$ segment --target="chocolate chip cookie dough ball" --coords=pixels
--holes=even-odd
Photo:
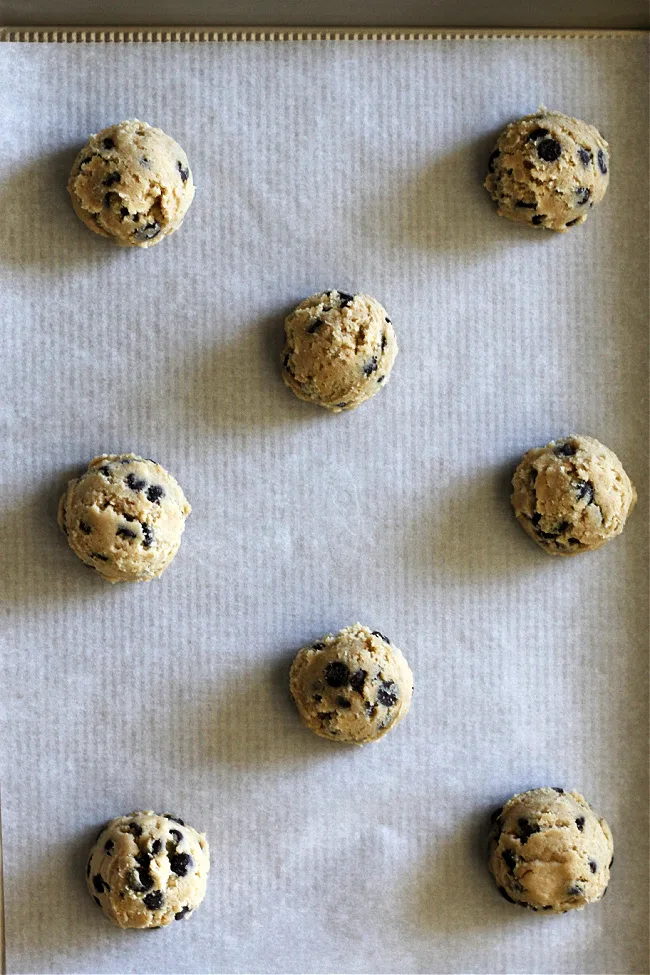
[[[75,554],[87,565],[92,567],[110,582],[149,580],[160,575],[173,559],[179,547],[186,519],[191,510],[180,486],[166,470],[154,461],[131,454],[119,455],[100,455],[91,461],[86,472],[76,479],[70,480],[59,504],[58,522]]]
[[[536,113],[509,124],[500,135],[490,157],[485,186],[497,204],[499,215],[534,227],[564,231],[585,221],[590,209],[603,199],[609,182],[609,147],[596,128],[582,121],[541,107]]]
[[[287,386],[301,399],[324,407],[333,412],[354,409],[373,396],[387,383],[398,349],[392,324],[383,307],[373,298],[363,294],[351,295],[337,290],[313,295],[301,302],[285,320],[285,346],[283,354],[283,378]]]
[[[86,870],[88,889],[95,902],[112,921],[122,928],[155,928],[169,925],[175,920],[185,920],[203,901],[210,864],[207,839],[181,820],[167,814],[159,815],[151,811],[140,811],[112,820],[101,830],[91,850]]]
[[[122,245],[146,248],[156,244],[179,228],[194,196],[194,185],[187,158],[182,148],[161,130],[135,118],[109,127],[90,138],[75,160],[68,182],[68,189],[76,213],[89,229]]]
[[[318,736],[332,740],[362,745],[379,739],[400,722],[409,710],[413,688],[413,675],[401,651],[392,646],[388,638],[357,623],[300,650],[293,663],[290,674],[290,690],[304,724]]]
[[[597,549],[622,532],[628,516],[636,501],[636,491],[616,455],[597,440],[583,436],[571,436],[530,450],[525,455],[514,473],[512,502],[517,519],[527,533],[548,553],[554,555],[572,555]]]
[[[535,789],[515,796],[493,815],[493,823],[489,838],[489,866],[501,894],[506,900],[532,910],[559,913],[582,908],[587,904],[600,900],[607,889],[613,857],[613,842],[608,823],[596,815],[582,795],[556,787]]]

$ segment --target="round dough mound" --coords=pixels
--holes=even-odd
[[[563,231],[586,221],[589,209],[603,200],[609,181],[609,147],[596,128],[582,121],[541,107],[538,112],[511,123],[503,130],[490,157],[485,186],[497,204],[499,215],[538,228]]]
[[[491,817],[493,823],[489,839],[489,866],[501,894],[508,901],[533,910],[560,913],[583,908],[586,904],[600,900],[607,889],[613,857],[613,844],[611,832],[606,821],[597,817],[581,794],[574,792],[565,793],[562,789],[545,787],[516,795]]]
[[[301,399],[337,412],[354,409],[377,393],[388,380],[398,349],[392,324],[383,307],[372,297],[362,294],[352,295],[335,290],[314,295],[301,302],[285,320],[286,341],[283,356],[283,378],[288,387]]]
[[[58,521],[73,551],[85,564],[94,568],[109,582],[149,580],[160,575],[173,559],[179,547],[186,518],[192,510],[180,486],[166,470],[154,461],[131,454],[119,455],[100,455],[91,461],[86,472],[76,479],[70,480],[59,504]]]
[[[527,451],[514,474],[512,502],[517,519],[524,529],[544,550],[553,555],[572,555],[597,549],[622,532],[628,516],[636,501],[636,491],[616,455],[597,440],[583,436],[571,436]]]
[[[413,688],[413,675],[401,651],[392,646],[385,636],[357,623],[300,650],[293,663],[290,674],[290,690],[304,724],[317,735],[334,741],[363,744],[377,740],[398,724],[409,710]]]
[[[107,128],[90,138],[75,160],[68,182],[68,189],[76,213],[89,229],[122,245],[146,248],[156,244],[179,228],[194,196],[194,185],[187,158],[182,148],[161,130],[133,118]]]
[[[188,917],[203,901],[210,864],[207,839],[181,820],[167,814],[159,815],[151,811],[138,811],[129,815],[113,819],[102,828],[91,850],[86,870],[88,890],[102,911],[121,928],[157,928]]]

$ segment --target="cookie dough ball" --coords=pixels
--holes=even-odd
[[[68,182],[68,189],[76,213],[89,229],[122,245],[146,248],[156,244],[179,228],[194,196],[194,185],[187,158],[182,148],[161,130],[135,118],[109,127],[90,138],[75,160]]]
[[[179,547],[186,519],[191,510],[180,486],[166,470],[154,461],[131,454],[119,455],[100,455],[91,461],[86,472],[76,479],[70,480],[59,504],[58,522],[75,554],[87,565],[92,567],[110,582],[148,580],[161,575],[174,557]]]
[[[583,436],[570,436],[542,447],[528,450],[514,473],[512,502],[517,519],[527,533],[547,552],[554,555],[572,555],[597,549],[622,532],[627,518],[636,501],[636,491],[616,455],[597,440]]]
[[[151,811],[140,811],[112,820],[101,830],[91,850],[86,870],[88,889],[95,902],[112,921],[122,928],[157,928],[188,917],[203,901],[210,864],[208,843],[205,837],[179,819],[166,814],[159,815]]]
[[[596,128],[582,121],[541,107],[536,113],[509,124],[500,135],[490,157],[485,186],[496,203],[500,216],[535,227],[563,231],[584,222],[590,209],[603,199],[609,182],[609,147]]]
[[[582,795],[576,792],[565,793],[560,787],[533,789],[515,796],[492,816],[493,823],[489,839],[489,866],[501,894],[508,901],[533,910],[559,913],[582,908],[588,903],[600,900],[607,889],[613,857],[613,842],[608,823],[596,815]]]
[[[331,740],[362,745],[379,739],[400,722],[409,710],[413,688],[413,675],[401,651],[392,646],[388,638],[357,623],[300,650],[293,663],[290,674],[290,690],[304,724],[318,736]]]
[[[311,296],[300,303],[285,320],[285,346],[283,354],[283,378],[287,386],[301,399],[324,407],[334,412],[354,409],[373,396],[387,383],[398,349],[392,324],[383,307],[372,297],[362,294],[351,295],[340,291],[330,291]]]

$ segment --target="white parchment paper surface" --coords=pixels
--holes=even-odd
[[[0,501],[2,787],[7,965],[9,973],[645,972],[647,929],[647,43],[639,37],[340,43],[3,45],[0,51],[2,482]],[[612,826],[617,851],[612,883],[602,904],[563,917],[538,917],[501,901],[484,866],[486,815],[512,793],[543,783],[581,790]],[[177,559],[159,582],[112,587],[80,565],[56,527],[56,502],[65,482],[97,453],[124,451],[155,457],[178,478],[194,508]],[[133,115],[162,127],[186,148],[198,188],[181,231],[148,252],[123,251],[88,233],[70,208],[64,184],[72,160],[89,133]],[[612,145],[611,190],[585,226],[564,235],[534,233],[499,220],[481,183],[492,141],[503,124],[543,103],[594,122]],[[139,807],[171,812],[207,833],[213,854],[207,899],[190,921],[150,933],[120,932],[101,916],[84,889],[85,855],[102,821]],[[624,536],[595,555],[557,561],[538,551],[516,524],[509,508],[509,478],[524,450],[573,431],[595,435],[618,453],[641,495]],[[365,749],[335,747],[302,730],[287,692],[287,667],[297,647],[358,619],[382,631],[404,650],[416,676],[412,713],[393,735]],[[283,315],[306,294],[332,287],[375,294],[395,323],[400,351],[388,388],[355,413],[333,416],[294,399],[279,379]]]

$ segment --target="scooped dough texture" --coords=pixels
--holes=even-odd
[[[100,455],[91,461],[86,472],[77,479],[70,480],[59,504],[58,521],[76,555],[110,582],[148,580],[160,575],[172,560],[179,547],[185,522],[191,508],[176,480],[158,463],[131,454],[119,455]]]
[[[288,387],[301,399],[323,406],[333,412],[354,409],[373,396],[387,383],[398,349],[392,324],[383,307],[373,298],[363,294],[352,295],[334,290],[314,295],[302,301],[285,320],[286,341],[283,356],[283,378]]]
[[[608,886],[613,855],[613,840],[608,824],[594,813],[582,795],[576,792],[565,793],[559,788],[540,788],[514,796],[493,817],[493,824],[489,839],[489,866],[501,894],[508,900],[531,909],[559,913],[582,908],[587,904],[601,899]]]
[[[194,185],[187,158],[182,148],[161,130],[133,118],[109,127],[90,138],[75,160],[68,183],[68,189],[76,213],[89,229],[122,245],[146,248],[156,244],[179,228],[194,196]]]
[[[517,519],[527,533],[547,552],[554,555],[572,555],[597,549],[621,532],[636,501],[636,491],[616,455],[597,440],[583,436],[570,436],[542,447],[528,450],[514,473],[512,502]]]
[[[175,920],[185,919],[203,901],[210,864],[207,839],[181,820],[167,815],[158,815],[151,811],[139,811],[112,820],[103,828],[91,850],[86,870],[88,888],[96,904],[121,928],[152,928],[169,925]]]
[[[590,209],[603,199],[609,182],[609,146],[595,127],[577,119],[541,107],[538,112],[511,123],[503,130],[490,157],[485,186],[497,204],[499,215],[534,227],[564,231],[585,221]]]
[[[357,623],[300,650],[293,663],[290,675],[290,690],[304,724],[317,735],[331,740],[361,744],[379,739],[400,722],[409,710],[413,688],[413,675],[401,651],[391,645],[389,640],[381,634]]]

